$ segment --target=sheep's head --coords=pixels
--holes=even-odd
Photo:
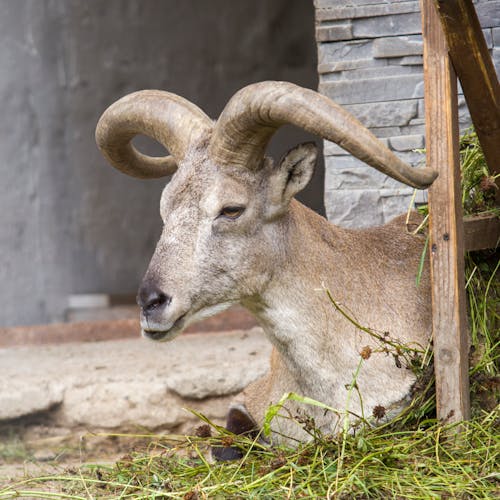
[[[179,333],[190,323],[211,315],[235,303],[248,301],[262,292],[287,249],[283,247],[289,203],[294,195],[306,185],[313,173],[317,150],[313,144],[303,144],[291,150],[277,166],[264,154],[272,134],[283,124],[290,123],[337,143],[363,161],[401,181],[417,187],[427,187],[436,175],[427,169],[412,169],[395,156],[352,116],[340,107],[318,93],[284,82],[265,82],[245,87],[231,99],[215,124],[201,110],[181,97],[162,91],[142,91],[126,96],[108,108],[99,121],[96,136],[99,147],[114,166],[132,176],[143,178],[159,177],[175,173],[162,194],[160,212],[165,225],[137,298],[142,309],[141,322],[144,335],[157,340],[167,340]],[[136,134],[145,134],[162,143],[172,155],[164,158],[152,158],[138,152],[130,143]]]

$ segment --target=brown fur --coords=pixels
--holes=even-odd
[[[423,188],[431,184],[437,173],[425,168],[414,169],[405,164],[344,109],[313,91],[284,82],[262,82],[243,89],[232,98],[215,124],[197,107],[176,95],[157,91],[137,92],[114,103],[103,115],[96,130],[97,143],[116,168],[138,177],[157,177],[177,171],[162,194],[161,207],[164,228],[139,293],[143,335],[156,340],[171,340],[190,324],[239,302],[255,314],[274,347],[270,373],[249,386],[235,401],[234,416],[249,412],[248,421],[261,424],[267,404],[277,402],[284,393],[295,392],[325,403],[335,410],[327,412],[314,406],[307,408],[321,430],[333,433],[348,414],[370,416],[375,409],[383,407],[388,415],[404,406],[416,377],[386,347],[343,315],[329,299],[328,292],[337,305],[357,323],[402,344],[426,346],[431,330],[429,275],[427,263],[419,287],[415,282],[424,243],[423,236],[411,234],[401,217],[378,229],[350,230],[334,226],[293,199],[311,178],[317,153],[313,145],[305,144],[291,150],[277,166],[263,154],[272,135],[283,123],[290,123],[337,143],[374,168],[412,186]],[[162,142],[173,156],[158,159],[139,154],[130,144],[131,137],[141,132]],[[309,438],[302,428],[290,419],[275,420],[273,438],[277,441],[293,442]],[[348,391],[361,359],[362,365],[356,380],[356,390]],[[289,401],[282,413],[299,411],[297,404]],[[228,208],[240,207],[234,217],[226,216]]]

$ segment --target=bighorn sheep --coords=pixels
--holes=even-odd
[[[160,211],[165,226],[138,294],[143,335],[154,340],[171,340],[187,326],[239,302],[256,316],[274,347],[270,372],[238,395],[229,412],[228,427],[237,431],[261,424],[267,406],[289,392],[297,392],[343,411],[350,385],[364,346],[372,346],[373,352],[357,376],[357,392],[351,396],[349,411],[368,415],[378,406],[393,410],[404,406],[416,377],[385,352],[375,352],[373,337],[355,327],[330,301],[325,290],[356,321],[405,344],[427,345],[431,329],[429,279],[426,266],[418,289],[415,280],[424,242],[422,237],[409,233],[401,216],[383,227],[353,231],[332,225],[292,198],[310,181],[317,154],[314,144],[303,144],[291,150],[277,166],[265,154],[266,146],[278,127],[290,123],[337,144],[376,169],[404,183],[421,189],[430,185],[436,174],[428,168],[412,169],[392,153],[349,113],[319,93],[284,82],[262,82],[245,87],[233,96],[215,123],[193,104],[174,94],[150,89],[130,94],[110,106],[100,119],[96,134],[98,146],[113,166],[130,175],[141,178],[155,178],[176,173],[163,191]],[[146,134],[163,144],[172,156],[153,158],[138,152],[130,143],[135,134]],[[275,419],[273,439],[305,439],[302,428],[290,419]],[[312,406],[308,410],[321,430],[334,432],[339,416]]]

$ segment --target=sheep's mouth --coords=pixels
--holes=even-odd
[[[156,341],[166,341],[171,339],[181,333],[185,325],[185,318],[187,313],[184,313],[174,322],[170,328],[163,330],[157,330],[145,328],[142,331],[143,336],[149,339]]]

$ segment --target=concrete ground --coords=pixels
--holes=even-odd
[[[192,430],[200,421],[186,409],[198,410],[217,423],[223,423],[229,401],[249,383],[264,374],[268,368],[271,346],[259,327],[249,329],[214,333],[206,332],[183,335],[167,343],[156,343],[140,338],[57,344],[17,346],[0,349],[0,479],[8,462],[27,460],[50,461],[57,457],[62,448],[81,447],[81,437],[93,433],[94,454],[99,455],[99,446],[104,444],[94,434],[126,431],[136,433],[153,432],[180,433]],[[109,452],[109,442],[105,453]]]

